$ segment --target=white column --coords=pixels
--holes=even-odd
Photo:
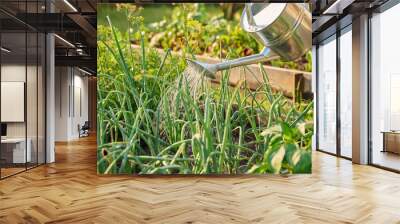
[[[46,146],[47,144],[46,153],[46,163],[51,163],[55,161],[55,147],[54,143],[55,129],[55,58],[54,47],[55,49],[54,34],[47,34],[46,39],[47,50],[46,55],[47,66],[46,69],[46,86],[47,84],[46,95],[47,99],[46,106],[47,104],[46,113],[47,117],[46,118]]]
[[[368,164],[368,15],[361,15],[360,17],[353,19],[352,30],[353,31],[352,38],[352,64],[353,62],[352,71],[353,75],[352,84],[352,93],[353,97],[352,102],[352,159],[354,163],[363,164]]]

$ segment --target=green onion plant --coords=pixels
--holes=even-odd
[[[267,74],[260,64],[260,70],[263,75],[263,83],[257,90],[250,90],[244,81],[232,88],[229,84],[230,71],[225,71],[218,85],[211,85],[206,78],[199,79],[194,83],[189,80],[200,73],[186,67],[185,56],[173,56],[168,50],[162,54],[149,47],[141,40],[141,50],[131,48],[130,34],[116,30],[108,18],[109,27],[99,29],[98,40],[98,154],[97,169],[100,174],[256,174],[274,173],[278,174],[311,173],[311,141],[313,133],[312,114],[313,102],[295,102],[271,90]],[[146,34],[141,32],[140,38],[144,39]]]

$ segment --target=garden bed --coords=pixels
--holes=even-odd
[[[263,65],[264,70],[267,72],[271,87],[274,91],[283,93],[287,97],[294,99],[299,98],[308,100],[312,99],[311,74],[312,73],[303,71],[297,70],[273,67],[274,66]],[[260,87],[263,83],[263,76],[260,71],[259,65],[255,64],[244,67],[231,68],[230,72],[229,83],[232,86],[236,86],[240,81],[245,80],[250,89],[254,90]],[[217,63],[222,61],[219,59],[201,55],[196,55],[196,59],[203,62],[212,63]],[[212,82],[218,83],[221,78],[221,72],[217,72],[216,76],[217,78]],[[141,46],[132,44],[132,49],[140,49]],[[164,49],[156,49],[161,54],[165,54]],[[180,55],[180,52],[172,52],[173,55]]]
[[[307,173],[311,172],[311,151],[313,102],[304,100],[292,101],[283,95],[290,95],[290,88],[284,88],[292,84],[292,96],[296,92],[295,88],[302,86],[300,82],[303,72],[282,72],[287,69],[279,69],[267,66],[254,65],[246,67],[246,72],[239,70],[221,72],[216,80],[219,84],[211,85],[203,79],[201,72],[187,64],[185,59],[192,51],[188,48],[182,49],[183,53],[158,50],[147,45],[145,34],[139,30],[135,35],[140,34],[140,48],[132,45],[132,39],[128,33],[121,33],[113,27],[109,19],[109,29],[98,29],[98,99],[97,114],[99,123],[98,134],[98,156],[97,169],[100,174],[223,174]],[[199,60],[212,62],[216,59],[197,56]],[[284,76],[290,81],[282,82]]]

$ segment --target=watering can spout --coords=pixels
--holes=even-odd
[[[219,71],[241,66],[263,62],[279,58],[279,56],[275,54],[268,48],[264,48],[260,53],[252,55],[231,60],[226,61],[219,63],[214,64],[197,61],[189,59],[186,59],[188,63],[192,68],[196,69],[198,73],[202,74],[208,77],[208,78],[215,79],[215,73]]]
[[[215,78],[215,73],[219,71],[228,69],[240,66],[263,62],[279,58],[289,61],[298,59],[306,53],[311,47],[311,14],[304,4],[296,3],[247,3],[241,17],[241,24],[242,28],[256,39],[260,43],[265,46],[260,53],[236,59],[230,60],[215,64],[211,64],[187,59],[188,63],[200,72],[210,78]]]
[[[199,74],[202,74],[209,78],[213,79],[217,78],[215,76],[216,71],[217,73],[216,64],[214,64],[206,63],[190,59],[187,58],[186,60],[188,65],[192,68],[196,70]]]

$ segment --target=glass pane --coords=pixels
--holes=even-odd
[[[27,141],[31,152],[30,154],[31,158],[27,165],[28,168],[32,167],[37,166],[38,162],[38,140],[37,136],[38,130],[38,67],[39,60],[38,55],[38,47],[39,43],[38,34],[35,30],[27,30],[27,55],[28,53],[27,62],[27,97],[26,101],[27,107],[26,106],[27,114]],[[39,4],[35,1],[33,2],[27,2],[26,12],[29,14],[33,14],[39,11]],[[37,20],[37,15],[32,18],[26,18],[29,20]],[[38,21],[30,21],[35,23]]]
[[[372,163],[393,169],[400,170],[400,107],[399,103],[400,87],[400,69],[398,59],[398,52],[400,52],[400,45],[397,43],[400,38],[400,33],[392,27],[397,27],[400,20],[400,5],[397,5],[392,8],[380,14],[374,15],[372,22],[372,75],[371,85],[372,89],[371,105],[372,135]]]
[[[19,20],[11,17],[7,14],[0,12],[0,30],[1,58],[0,62],[1,68],[1,104],[2,140],[0,146],[0,175],[2,178],[35,166],[39,163],[44,163],[45,159],[45,145],[44,141],[45,125],[45,77],[44,73],[45,57],[45,35],[39,33],[20,21],[38,17],[29,17],[34,14],[44,12],[45,0],[35,1],[18,0],[14,1],[9,1],[0,1],[0,7],[5,10],[13,13]]]
[[[1,44],[2,48],[7,50],[1,50],[1,120],[2,128],[1,151],[1,155],[2,177],[8,176],[25,170],[26,162],[31,160],[29,144],[26,144],[25,94],[26,88],[26,32],[2,32],[1,37]]]
[[[325,151],[332,153],[336,153],[336,41],[334,36],[331,40],[319,46],[318,51],[318,98],[318,149]]]
[[[351,30],[341,35],[340,40],[340,98],[340,110],[341,132],[341,145],[340,149],[341,151],[341,155],[350,158],[352,157],[352,34]]]
[[[28,168],[33,167],[37,165],[38,155],[37,133],[38,131],[38,118],[37,120],[38,113],[38,109],[37,105],[38,101],[38,90],[37,86],[38,82],[38,66],[37,68],[38,60],[38,37],[36,32],[31,32],[27,33],[27,43],[28,52],[27,71],[27,93],[26,97],[27,109],[27,134],[28,150],[30,147],[30,160],[28,164],[27,163]]]

